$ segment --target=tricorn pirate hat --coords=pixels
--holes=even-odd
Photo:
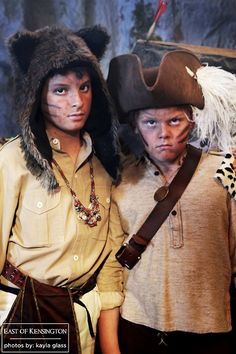
[[[116,105],[121,123],[126,123],[129,113],[137,110],[153,108],[162,108],[183,105],[191,105],[193,113],[193,118],[196,123],[199,139],[208,139],[210,143],[222,149],[228,149],[232,144],[231,130],[236,118],[236,76],[220,68],[202,65],[199,59],[192,51],[182,49],[169,52],[164,55],[159,65],[160,66],[144,68],[139,57],[135,54],[128,54],[117,56],[111,60],[107,81],[110,92]]]
[[[134,54],[129,54],[123,55],[113,58],[110,64],[109,74],[107,80],[109,89],[117,106],[118,111],[122,117],[132,111],[141,109],[152,108],[160,108],[188,104],[195,106],[202,109],[204,105],[204,101],[202,92],[198,82],[189,75],[190,70],[195,76],[196,70],[202,66],[198,58],[190,52],[179,50],[167,53],[162,59],[159,67],[155,67],[143,68],[140,58]]]

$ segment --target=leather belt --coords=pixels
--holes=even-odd
[[[26,276],[18,269],[14,266],[7,260],[6,259],[3,270],[1,275],[13,284],[20,288],[22,288],[24,285],[26,280]]]
[[[64,288],[64,290],[68,290],[72,297],[73,301],[85,308],[87,315],[88,324],[91,336],[93,339],[95,336],[92,324],[90,315],[88,310],[84,303],[80,299],[81,296],[95,288],[96,284],[96,279],[99,272],[104,264],[110,253],[109,252],[95,272],[90,277],[85,283],[80,286],[72,288]],[[6,259],[2,272],[2,276],[13,284],[22,289],[26,283],[28,277],[26,276],[18,269],[7,260]],[[19,289],[15,289],[11,287],[5,286],[4,284],[0,284],[0,289],[6,292],[13,293],[17,295],[19,293]],[[63,287],[61,288],[63,291]]]

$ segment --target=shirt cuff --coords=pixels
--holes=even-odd
[[[106,310],[121,306],[123,302],[124,298],[124,294],[121,292],[99,292],[100,296],[101,304],[101,310]]]

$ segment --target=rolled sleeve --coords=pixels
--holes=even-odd
[[[123,292],[100,292],[101,308],[103,310],[111,309],[116,307],[120,307],[122,305],[124,298]]]

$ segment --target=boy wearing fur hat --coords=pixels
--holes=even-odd
[[[231,136],[231,127],[236,116],[236,80],[235,76],[221,69],[202,65],[197,57],[191,52],[184,50],[168,52],[162,59],[159,67],[143,68],[140,59],[134,54],[118,56],[111,61],[108,78],[108,86],[118,109],[121,122],[129,122],[142,145],[142,150],[138,156],[125,158],[121,182],[114,190],[113,200],[117,204],[122,225],[127,241],[116,255],[122,265],[126,266],[125,299],[122,306],[119,333],[122,354],[156,354],[160,353],[175,354],[227,354],[231,352],[230,343],[231,339],[230,286],[232,276],[236,271],[236,177],[233,168],[233,155],[227,154],[224,159],[219,155],[204,153],[188,143],[190,135],[195,126],[201,139],[207,138],[211,145],[218,146],[225,151],[232,145]],[[192,178],[185,183],[191,168]],[[158,210],[150,215],[155,205]],[[161,220],[157,230],[156,223]]]
[[[81,30],[75,33],[67,29],[52,26],[43,28],[34,32],[24,31],[14,34],[8,41],[8,47],[11,55],[15,87],[16,107],[22,134],[3,145],[0,152],[0,227],[1,231],[0,246],[0,305],[1,323],[35,323],[44,328],[44,323],[60,323],[69,324],[69,346],[67,350],[71,353],[90,354],[94,352],[94,339],[97,321],[100,315],[100,331],[104,338],[103,347],[110,353],[119,353],[117,335],[119,307],[123,301],[122,288],[122,268],[115,258],[115,254],[123,240],[123,235],[119,227],[117,212],[110,200],[112,180],[117,178],[118,154],[116,143],[116,124],[114,110],[99,65],[99,60],[103,54],[109,39],[105,30],[98,26]],[[109,335],[105,334],[109,327]]]

